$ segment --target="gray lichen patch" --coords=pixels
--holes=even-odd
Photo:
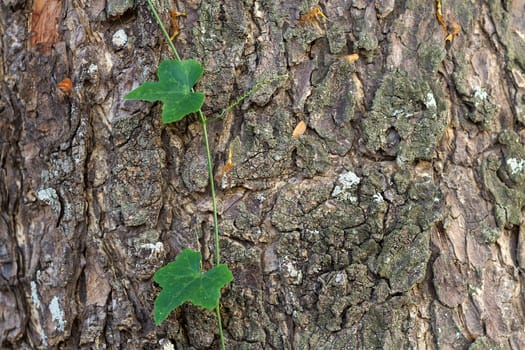
[[[329,153],[344,155],[350,150],[355,136],[351,126],[351,122],[354,118],[355,99],[356,89],[352,75],[354,71],[354,65],[343,59],[340,59],[331,64],[326,75],[322,80],[319,85],[314,88],[310,97],[306,105],[309,116],[308,124],[326,142]]]
[[[522,11],[518,10],[519,5],[508,2],[501,2],[493,0],[489,1],[490,12],[498,37],[502,42],[505,47],[505,51],[507,55],[508,62],[515,64],[523,69],[525,68],[525,43],[523,29],[523,22]]]
[[[204,192],[207,188],[209,179],[206,159],[202,136],[199,136],[192,140],[184,155],[184,160],[181,165],[181,176],[185,185],[190,192]]]
[[[234,148],[234,167],[228,175],[228,180],[232,182],[229,186],[240,185],[250,188],[265,188],[267,180],[274,177],[281,178],[291,173],[291,169],[293,164],[292,153],[295,146],[292,136],[292,119],[290,115],[279,109],[275,110],[265,109],[257,113],[253,111],[244,114],[244,122],[238,140]]]
[[[358,349],[414,349],[418,348],[415,340],[418,326],[421,326],[422,320],[418,320],[412,313],[410,309],[411,300],[404,296],[392,298],[384,303],[372,305],[362,318],[362,328],[360,335],[361,345]]]
[[[60,304],[59,298],[56,296],[54,296],[51,301],[48,307],[52,319],[56,327],[59,332],[63,332],[65,328],[65,317],[63,308]]]
[[[188,39],[193,45],[184,45],[180,53],[184,57],[197,57],[199,61],[205,68],[205,73],[198,84],[197,90],[203,92],[206,96],[206,101],[203,112],[208,116],[221,111],[234,101],[237,96],[232,93],[236,84],[241,86],[245,85],[243,77],[235,72],[239,70],[251,70],[255,67],[245,67],[247,60],[242,58],[246,51],[253,50],[252,46],[255,39],[249,29],[250,23],[246,15],[247,11],[244,2],[235,2],[226,2],[222,4],[203,2],[199,4],[198,13],[188,14],[188,18],[196,16],[194,24],[186,30],[192,37]],[[246,91],[250,88],[249,84],[253,82],[248,79]],[[210,109],[214,113],[209,113]]]
[[[56,214],[59,214],[61,210],[61,204],[56,191],[54,188],[46,188],[38,191],[36,195],[38,199],[44,202],[51,207]]]
[[[495,216],[499,228],[503,227],[508,224],[520,225],[522,216],[521,211],[525,197],[525,147],[521,144],[519,135],[515,132],[511,130],[506,130],[499,134],[498,140],[503,146],[504,158],[500,160],[490,157],[483,162],[482,167],[483,180],[485,185],[495,199]]]
[[[300,23],[297,21],[293,27],[290,27],[284,32],[283,37],[286,42],[286,49],[291,64],[294,65],[299,63],[307,59],[306,51],[308,51],[308,47],[315,41],[324,37],[326,33],[323,27],[317,23]]]
[[[220,230],[225,236],[245,242],[256,243],[266,243],[270,241],[272,233],[262,229],[264,213],[270,210],[267,206],[270,201],[266,197],[264,193],[249,193],[232,195],[233,198],[226,198],[225,211],[221,213]]]
[[[525,190],[525,147],[520,142],[520,136],[515,132],[511,130],[506,130],[499,135],[498,139],[500,143],[504,145],[504,161],[502,165],[503,179],[508,179],[511,187],[518,189]]]
[[[473,110],[469,113],[469,117],[472,121],[477,123],[481,123],[485,126],[489,126],[491,122],[495,117],[498,111],[498,107],[493,101],[493,100],[486,90],[481,87],[476,87],[473,91],[472,95],[469,99],[467,98],[466,100],[470,100],[473,106]]]
[[[397,313],[406,306],[400,299],[387,307],[395,307],[397,311],[384,315],[386,309],[370,311],[367,302],[373,295],[385,302],[395,293],[406,293],[425,277],[430,256],[430,234],[433,224],[441,217],[442,201],[440,190],[425,176],[415,177],[406,172],[401,175],[407,182],[400,194],[395,194],[397,185],[394,176],[397,172],[394,161],[381,164],[371,163],[361,168],[341,171],[329,177],[316,177],[284,186],[279,190],[271,216],[271,223],[280,233],[276,241],[274,258],[280,262],[276,271],[286,284],[279,294],[294,321],[304,327],[314,323],[319,329],[345,338],[347,342],[354,342],[344,331],[360,324],[369,331],[370,338],[360,340],[368,349],[380,344],[397,344],[402,348],[408,344],[401,342],[399,337],[377,337],[371,335],[392,330],[400,332],[411,330],[413,326],[406,323],[415,321],[406,312]],[[376,322],[381,315],[391,319],[388,325]],[[311,340],[315,345],[329,340],[321,339]],[[293,299],[293,295],[305,295],[299,300]]]
[[[348,170],[350,171],[345,171],[339,174],[333,190],[331,194],[332,197],[337,198],[341,202],[347,202],[353,204],[358,204],[358,195],[357,197],[358,190],[358,186],[362,179],[353,172],[354,171]]]
[[[352,19],[355,24],[355,29],[358,33],[358,39],[356,43],[356,46],[364,51],[371,52],[377,49],[379,45],[379,41],[376,33],[377,25],[377,17],[376,8],[373,3],[368,3],[364,11],[360,10],[354,10],[352,13]]]
[[[125,225],[132,226],[137,226],[145,224],[150,228],[156,225],[160,209],[162,205],[162,196],[164,183],[162,179],[164,173],[166,155],[163,149],[159,147],[151,148],[151,139],[156,139],[155,146],[160,143],[159,136],[151,124],[145,121],[135,139],[129,141],[117,150],[117,155],[112,161],[112,181],[107,184],[113,186],[109,196],[113,214],[121,217]]]
[[[403,162],[410,162],[416,159],[431,159],[434,153],[435,148],[440,139],[445,127],[446,120],[445,107],[437,91],[434,91],[426,81],[420,81],[410,78],[406,72],[397,70],[387,76],[376,93],[373,102],[372,111],[362,120],[363,138],[367,149],[373,152],[382,151],[388,154],[395,155]],[[399,137],[390,139],[389,132],[395,132]]]
[[[339,331],[343,326],[343,317],[345,317],[345,311],[350,306],[355,306],[369,299],[374,284],[372,279],[368,274],[366,265],[354,264],[349,266],[346,270],[338,271],[333,271],[320,276],[321,288],[317,305],[319,313],[319,317],[316,323],[319,327],[332,331]]]
[[[108,17],[117,17],[122,15],[128,10],[132,8],[134,4],[134,0],[108,0],[106,7],[106,10]]]
[[[403,228],[392,231],[384,240],[382,249],[377,261],[378,271],[379,275],[388,279],[393,292],[403,292],[411,288],[414,284],[423,280],[426,270],[426,266],[430,256],[429,242],[430,240],[430,230],[421,231],[417,226],[404,226]]]
[[[306,228],[307,227],[305,217],[309,213],[316,210],[329,199],[332,183],[328,181],[313,180],[300,183],[292,183],[284,187],[277,199],[271,215],[271,221],[274,226],[283,232]]]
[[[456,260],[453,260],[444,255],[440,255],[433,263],[432,267],[434,275],[433,284],[436,290],[436,293],[440,302],[450,308],[454,308],[463,303],[468,296],[467,291],[467,282],[462,273],[465,268],[463,265]]]
[[[462,319],[460,320],[453,309],[444,306],[438,301],[434,301],[431,305],[431,313],[433,326],[432,329],[437,330],[435,333],[435,343],[438,349],[449,346],[455,349],[465,348],[470,344],[470,340],[466,339],[461,330]]]
[[[439,66],[443,61],[445,59],[446,53],[444,46],[439,46],[431,41],[427,41],[421,43],[417,50],[419,68],[424,72],[426,77],[434,77],[437,73]]]
[[[495,342],[484,336],[483,336],[476,338],[474,342],[469,345],[468,350],[503,350],[512,349],[506,344],[500,345]]]
[[[497,225],[501,228],[506,226],[507,224],[520,225],[522,220],[521,210],[525,199],[525,193],[521,190],[517,190],[509,187],[502,181],[498,175],[498,170],[501,166],[501,161],[491,157],[483,161],[481,169],[484,184],[495,199],[495,217]]]
[[[382,248],[375,264],[374,271],[389,281],[390,286],[393,291],[402,292],[409,290],[413,285],[423,280],[430,255],[430,249],[429,244],[431,228],[434,223],[442,217],[442,201],[441,194],[437,187],[428,181],[414,183],[408,191],[409,199],[404,205],[397,208],[397,216],[389,220],[391,224],[385,230],[391,230],[382,241]]]
[[[318,138],[307,135],[303,135],[300,139],[296,151],[296,164],[302,171],[305,176],[310,177],[324,172],[329,168],[330,164],[329,156],[322,142],[318,140]]]

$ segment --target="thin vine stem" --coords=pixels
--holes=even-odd
[[[177,60],[181,60],[176,48],[173,43],[166,29],[151,0],[147,0],[149,6],[160,28],[167,40],[167,41],[171,48]]]
[[[258,82],[248,91],[242,95],[235,101],[224,109],[220,114],[206,120],[209,122],[215,121],[221,119],[231,110],[240,104],[244,100],[249,97],[253,94],[259,89],[263,86],[272,82],[287,78],[288,77],[287,73],[282,75],[279,75],[262,80]]]
[[[206,118],[200,110],[197,112],[201,122],[203,130],[203,136],[205,143],[206,154],[207,160],[208,170],[210,181],[210,188],[212,203],[213,216],[214,228],[215,246],[216,254],[215,253],[216,261],[216,265],[220,264],[220,251],[219,236],[218,219],[216,197],[214,181],[213,176],[213,171],[211,153],[208,139],[207,128],[207,122]]]
[[[199,119],[202,126],[204,142],[205,142],[206,155],[212,203],[214,233],[215,249],[215,255],[216,265],[220,264],[220,255],[219,232],[216,196],[213,175],[213,165],[207,130],[207,119],[200,108],[197,113]],[[151,0],[146,0],[155,18],[175,56],[176,60],[181,60],[176,48],[173,43]],[[225,343],[220,311],[220,302],[216,309],[216,313],[221,349],[225,350]]]

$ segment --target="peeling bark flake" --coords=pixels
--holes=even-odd
[[[39,49],[41,53],[47,56],[50,54],[52,45],[59,41],[58,26],[59,17],[62,11],[62,2],[58,0],[34,0],[32,11],[30,32],[32,33],[30,43],[32,48],[37,45],[41,45]]]

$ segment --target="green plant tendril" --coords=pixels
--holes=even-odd
[[[203,136],[205,143],[206,154],[211,195],[212,199],[214,233],[215,245],[215,256],[217,266],[220,262],[220,256],[219,233],[217,208],[215,190],[213,175],[213,167],[210,148],[209,145],[207,129],[206,127],[207,123],[207,119],[200,108],[197,114],[202,126],[203,132]],[[177,60],[181,59],[174,45],[151,0],[146,0],[155,18],[174,54]],[[220,302],[216,309],[216,313],[220,340],[222,350],[225,350],[225,344],[220,311]]]
[[[234,102],[228,106],[218,115],[208,119],[208,123],[209,122],[221,119],[232,109],[238,105],[244,100],[252,95],[263,86],[272,82],[288,78],[288,74],[282,74],[284,75],[279,75],[272,77],[264,79],[255,84],[250,90],[242,95]]]
[[[249,90],[228,106],[217,116],[207,119],[200,108],[196,113],[202,126],[204,140],[205,144],[207,164],[210,188],[210,192],[212,201],[213,219],[214,233],[215,255],[216,266],[220,264],[220,250],[219,237],[218,214],[215,187],[213,176],[213,166],[207,130],[208,123],[222,118],[232,109],[240,104],[244,100],[250,96],[263,86],[278,80],[284,79],[289,76],[285,74],[261,80],[255,84],[253,88]],[[167,41],[176,59],[180,61],[181,59],[172,41],[151,0],[147,0],[148,5],[155,19]],[[220,312],[220,302],[216,309],[216,313],[221,349],[225,350],[225,343]],[[194,92],[193,87],[190,91]]]

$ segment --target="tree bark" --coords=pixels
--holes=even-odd
[[[525,227],[523,208],[525,197],[525,0],[443,1],[391,0],[363,1],[179,1],[155,0],[164,23],[174,31],[169,10],[185,11],[175,43],[182,57],[200,60],[206,72],[196,88],[206,94],[204,114],[214,116],[259,82],[284,73],[288,77],[264,85],[222,119],[208,124],[216,172],[232,152],[233,170],[217,177],[222,258],[234,273],[234,281],[223,290],[221,310],[228,349],[525,349],[525,307],[524,303]],[[202,132],[195,116],[167,127],[160,122],[161,104],[122,100],[124,95],[144,81],[154,80],[158,63],[172,55],[144,0],[3,0],[0,10],[0,349],[218,349],[215,314],[185,303],[158,328],[152,321],[153,302],[159,290],[151,275],[186,246],[202,251],[206,270],[213,262],[211,206]],[[308,125],[304,135],[292,135],[300,120]]]

